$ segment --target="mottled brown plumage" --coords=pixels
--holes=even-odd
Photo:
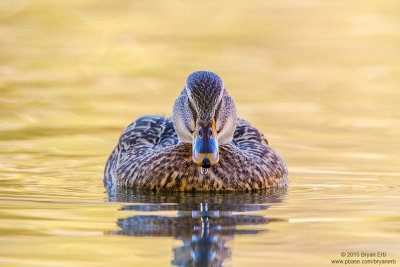
[[[170,118],[159,116],[145,116],[138,119],[126,128],[120,138],[119,143],[110,156],[106,165],[104,181],[109,184],[115,184],[140,189],[186,191],[237,190],[252,190],[265,188],[286,186],[288,182],[288,174],[285,162],[269,145],[264,135],[245,120],[236,118],[236,113],[233,101],[227,93],[221,80],[215,74],[207,72],[193,73],[189,78],[184,89],[174,105],[174,116]],[[207,109],[210,118],[214,118],[218,129],[219,157],[218,163],[208,169],[208,173],[204,175],[200,172],[201,168],[194,163],[192,157],[193,150],[192,144],[187,140],[196,129],[193,128],[200,116],[207,117]],[[196,99],[202,89],[207,90],[207,98]],[[206,108],[205,103],[212,103],[210,107]]]

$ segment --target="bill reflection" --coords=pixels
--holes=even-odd
[[[126,218],[119,219],[117,223],[121,230],[108,232],[107,234],[116,235],[157,237],[172,237],[183,242],[182,246],[173,248],[173,257],[172,264],[178,266],[221,266],[224,261],[232,257],[232,252],[227,242],[233,240],[235,235],[246,234],[256,234],[265,230],[265,225],[274,222],[283,222],[284,220],[277,218],[267,218],[263,216],[244,214],[248,212],[267,209],[275,203],[281,202],[286,192],[284,189],[265,190],[252,193],[178,193],[140,192],[129,189],[112,188],[108,190],[110,201],[136,203],[125,206],[121,209],[143,212],[143,215],[137,215]],[[178,216],[167,216],[155,215],[160,211],[176,211]]]

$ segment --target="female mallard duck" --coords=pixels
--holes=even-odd
[[[172,118],[153,115],[144,116],[131,123],[122,134],[117,145],[111,154],[106,165],[104,182],[110,185],[115,184],[140,189],[188,191],[233,190],[251,190],[272,187],[279,187],[288,185],[288,173],[286,165],[282,158],[270,147],[264,135],[247,121],[237,118],[235,104],[219,76],[211,72],[199,71],[191,74],[187,80],[184,88],[174,104]]]

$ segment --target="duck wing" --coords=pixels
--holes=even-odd
[[[172,119],[157,115],[147,115],[139,118],[130,124],[123,132],[120,137],[118,145],[114,149],[107,162],[104,174],[104,183],[116,183],[116,171],[124,160],[132,160],[145,154],[160,148],[176,144],[178,143],[178,138],[173,126]]]

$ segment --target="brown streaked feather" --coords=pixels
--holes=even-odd
[[[219,146],[220,160],[218,164],[210,168],[207,175],[201,174],[200,169],[192,160],[192,145],[187,143],[179,143],[171,118],[167,118],[160,116],[145,116],[138,119],[126,128],[122,134],[119,143],[110,156],[106,166],[104,182],[140,189],[181,191],[240,190],[253,190],[271,187],[279,187],[288,185],[288,174],[286,165],[282,159],[269,145],[263,134],[242,118],[237,120],[237,125],[232,142]]]

